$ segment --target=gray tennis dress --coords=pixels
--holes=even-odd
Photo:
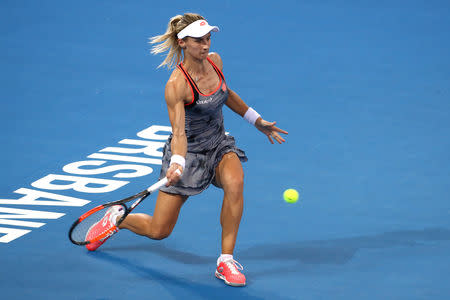
[[[220,79],[220,83],[216,90],[208,95],[202,94],[190,76],[181,63],[177,66],[181,71],[190,85],[193,97],[193,101],[185,106],[185,130],[187,138],[187,147],[186,164],[181,179],[173,185],[168,187],[163,186],[160,190],[169,193],[189,196],[198,194],[204,190],[212,183],[214,184],[215,173],[215,169],[221,160],[224,154],[231,152],[235,152],[242,162],[248,161],[245,152],[235,146],[235,141],[233,137],[225,134],[223,119],[222,108],[228,97],[229,92],[226,85],[224,76],[218,67],[208,57],[208,60],[213,67]],[[165,176],[170,163],[171,153],[171,146],[172,134],[164,146],[161,172],[160,179]]]

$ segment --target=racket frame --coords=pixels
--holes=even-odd
[[[124,220],[131,211],[135,208],[146,198],[155,191],[167,184],[168,180],[166,176],[160,180],[151,186],[144,190],[134,195],[123,199],[110,202],[100,205],[91,209],[79,217],[71,226],[68,233],[69,239],[73,244],[83,246],[100,240],[111,234]],[[117,221],[117,225],[106,231],[92,240],[80,242],[73,239],[72,234],[74,230],[77,226],[79,224],[88,217],[97,212],[106,208],[110,207],[115,205],[121,205],[125,211],[121,218]],[[135,199],[138,199],[132,203],[129,207],[125,204]],[[180,173],[177,169],[177,173],[180,174]]]

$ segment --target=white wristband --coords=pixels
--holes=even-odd
[[[260,116],[253,108],[249,107],[243,118],[251,124],[254,125],[256,121]]]
[[[185,159],[184,157],[180,155],[175,154],[171,156],[170,165],[174,164],[175,163],[179,164],[182,168],[184,171],[185,165]]]

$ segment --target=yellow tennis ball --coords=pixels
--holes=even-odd
[[[284,191],[283,196],[284,200],[289,203],[295,203],[297,202],[299,197],[299,193],[294,189],[288,189]]]

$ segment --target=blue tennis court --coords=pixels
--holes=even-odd
[[[450,254],[450,4],[446,1],[237,1],[208,2],[198,1],[86,1],[68,2],[46,1],[1,1],[0,6],[1,127],[2,131],[0,197],[0,288],[3,299],[409,299],[450,299]],[[245,165],[245,206],[234,256],[243,266],[248,286],[241,288],[228,287],[214,277],[215,262],[220,252],[220,213],[223,192],[214,186],[185,203],[173,234],[163,241],[154,241],[122,230],[94,253],[70,243],[66,233],[74,220],[87,210],[99,204],[135,194],[158,179],[163,143],[171,132],[164,96],[164,86],[171,72],[156,68],[164,57],[150,55],[149,37],[163,33],[171,16],[186,12],[198,12],[222,30],[212,36],[212,50],[221,54],[228,85],[263,116],[289,132],[284,145],[271,145],[265,136],[225,107],[225,126],[250,159]],[[287,187],[300,190],[301,198],[295,205],[283,202],[282,194]],[[151,214],[156,200],[152,195],[135,210]],[[103,161],[101,167],[79,167],[92,161]]]

